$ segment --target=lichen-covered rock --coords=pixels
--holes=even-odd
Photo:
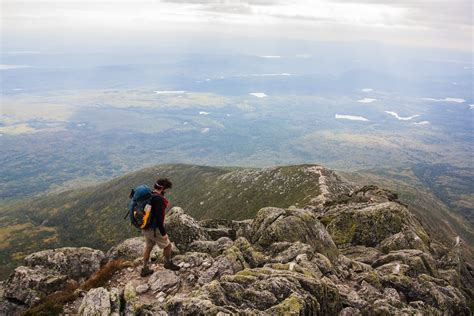
[[[406,230],[408,231],[400,232],[388,237],[381,242],[378,247],[382,252],[387,253],[391,251],[406,249],[417,249],[425,252],[429,252],[429,246],[412,230]]]
[[[56,249],[46,250],[34,253],[25,258],[25,262],[27,266],[34,267],[40,265],[49,269],[53,269],[73,279],[87,278],[100,268],[102,262],[105,256],[102,251],[90,248],[84,247],[77,248],[73,247],[65,247]]]
[[[5,281],[4,288],[4,297],[11,300],[16,301],[28,306],[32,306],[41,301],[41,299],[50,294],[61,289],[67,283],[68,277],[53,270],[45,269],[47,268],[41,266],[31,267],[20,266],[16,268],[9,278]]]
[[[408,210],[405,206],[395,202],[386,202],[368,206],[358,209],[349,207],[341,208],[327,226],[328,231],[336,244],[340,247],[354,246],[359,245],[369,247],[376,247],[387,238],[398,233],[408,231],[415,235],[427,245],[429,242],[429,238],[419,222]]]
[[[187,315],[231,315],[232,312],[223,307],[216,306],[213,302],[207,299],[203,299],[195,297],[181,296],[175,296],[170,299],[166,302],[165,309],[170,316]]]
[[[278,242],[274,243],[267,249],[267,253],[269,253],[270,257],[269,262],[275,262],[286,263],[291,261],[295,259],[298,255],[303,254],[308,255],[312,257],[314,251],[312,246],[298,241],[299,242]]]
[[[372,265],[374,267],[378,267],[388,263],[395,262],[406,264],[410,269],[405,273],[410,276],[416,276],[420,274],[428,274],[433,276],[437,276],[438,274],[435,261],[431,255],[415,249],[407,249],[405,250],[393,251],[388,254],[381,257],[375,261]]]
[[[149,287],[150,285],[150,290],[154,292],[158,292],[162,291],[166,293],[172,293],[176,291],[179,286],[180,279],[179,278],[174,271],[168,270],[161,270],[153,273],[150,277],[148,281]]]
[[[166,224],[167,232],[172,242],[174,242],[180,250],[187,250],[191,243],[198,240],[209,240],[210,238],[208,234],[202,226],[192,217],[185,213],[183,209],[178,207],[173,207],[167,215]]]
[[[317,300],[313,297],[309,296],[305,298],[296,293],[293,293],[277,305],[273,306],[265,311],[267,313],[271,315],[312,315],[316,314],[319,309],[319,304]]]
[[[416,301],[422,301],[421,311],[425,314],[436,314],[459,315],[471,315],[467,304],[466,299],[460,290],[450,285],[444,280],[435,278],[426,274],[422,274],[415,278],[411,278],[406,276],[401,275],[390,274],[381,277],[381,282],[383,286],[393,288],[404,295],[409,302]],[[433,311],[430,313],[427,311]]]
[[[222,237],[216,240],[198,240],[193,242],[189,245],[188,250],[191,251],[202,252],[211,254],[212,256],[216,256],[220,254],[225,250],[230,247],[233,243],[231,239],[227,237]]]
[[[114,287],[109,290],[110,300],[111,312],[110,316],[120,316],[121,309],[122,303],[122,294],[120,290]]]
[[[139,299],[136,291],[134,285],[130,282],[125,285],[123,295],[123,299],[125,304],[123,314],[126,316],[133,316],[137,315],[142,305]]]
[[[362,315],[359,309],[352,307],[345,307],[345,308],[341,310],[341,312],[337,315],[340,316],[358,316]]]
[[[340,249],[340,252],[347,257],[348,257],[354,260],[368,264],[371,264],[383,255],[383,253],[377,249],[376,248],[361,246],[351,246],[353,247],[344,248]]]
[[[117,259],[121,258],[129,260],[132,260],[143,257],[143,254],[145,246],[145,241],[143,237],[136,237],[130,238],[125,240],[116,246],[111,248],[106,254],[106,257],[110,259]],[[161,252],[158,247],[154,247],[150,256],[152,260],[153,260],[159,257]]]
[[[257,214],[252,224],[252,231],[251,242],[263,249],[269,248],[273,242],[301,242],[311,245],[315,251],[323,254],[332,260],[337,257],[338,251],[331,237],[328,233],[325,228],[317,219],[314,213],[308,210],[296,209],[283,209],[268,207],[260,210]]]
[[[4,282],[0,280],[0,315],[18,315],[25,311],[26,305],[16,304],[9,299],[6,298],[4,294],[5,294]]]
[[[199,221],[199,223],[204,229],[212,240],[217,240],[222,237],[226,237],[232,240],[236,239],[236,231],[233,229],[231,220],[219,219],[207,219]]]
[[[467,262],[464,258],[462,249],[463,245],[463,241],[458,237],[456,237],[454,246],[443,254],[438,263],[439,268],[444,270],[443,276],[453,285],[458,285],[469,298],[474,301],[474,267]]]
[[[235,231],[236,237],[236,238],[241,237],[243,237],[249,240],[251,239],[251,226],[253,221],[252,219],[248,219],[246,220],[236,221],[232,221],[231,224],[232,229]]]
[[[88,316],[110,316],[113,312],[117,313],[121,309],[112,311],[112,304],[116,310],[117,306],[114,295],[114,304],[111,303],[111,294],[106,288],[100,287],[89,290],[83,299],[81,304],[79,308],[79,315]]]

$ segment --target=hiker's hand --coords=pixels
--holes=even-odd
[[[169,238],[167,234],[162,237],[166,240],[169,240]]]

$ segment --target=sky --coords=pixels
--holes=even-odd
[[[415,47],[433,47],[473,53],[473,0],[467,0],[313,0],[253,0],[249,1],[227,0],[170,0],[166,1],[116,0],[1,0],[1,20],[2,50],[43,49],[50,44],[55,47],[82,44],[86,46],[102,45],[116,47],[128,42],[184,41],[197,38],[218,39],[227,38],[278,39],[345,42],[358,41],[372,41],[386,44]]]

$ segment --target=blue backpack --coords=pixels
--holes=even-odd
[[[150,216],[151,208],[152,190],[148,186],[144,185],[140,185],[131,191],[129,197],[130,198],[128,210],[127,214],[123,219],[129,217],[131,224],[136,227],[143,230],[149,227],[151,219]]]

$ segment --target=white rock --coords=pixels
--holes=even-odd
[[[145,293],[146,292],[149,290],[149,285],[147,284],[140,284],[142,285],[138,285],[135,289],[136,293],[141,294]]]

